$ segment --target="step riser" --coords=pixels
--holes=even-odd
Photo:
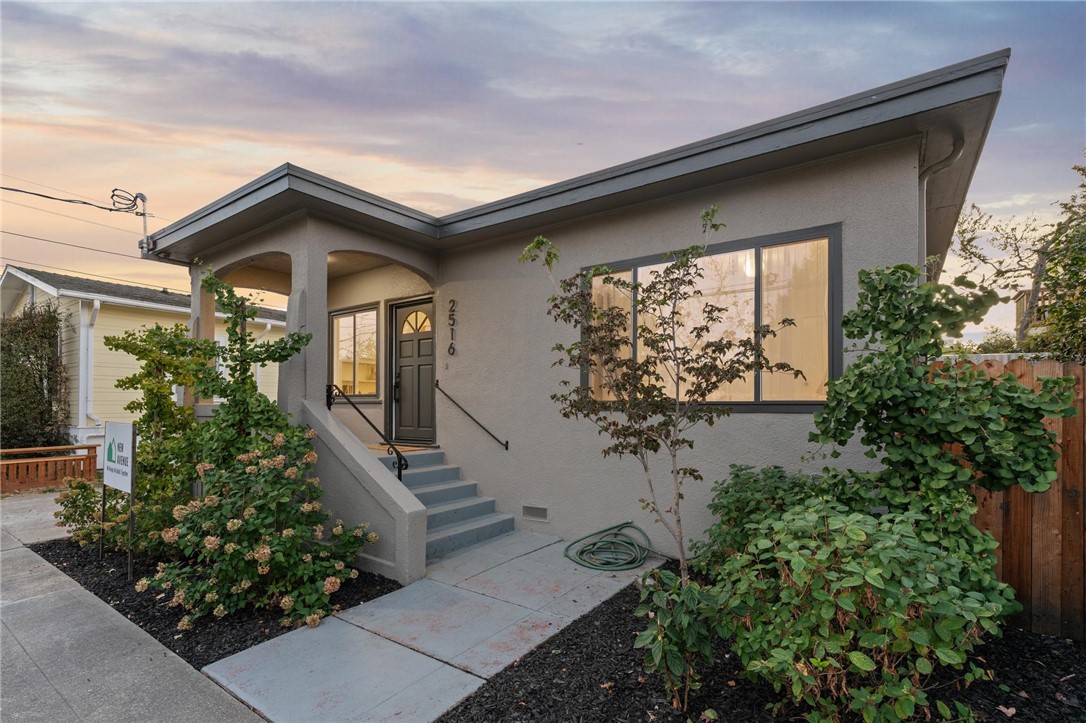
[[[413,490],[416,497],[426,506],[431,506],[445,502],[471,497],[477,494],[477,484],[469,481],[464,483],[434,490],[421,489]]]
[[[403,484],[409,488],[414,488],[425,485],[454,481],[461,479],[461,471],[459,467],[442,467],[412,468],[405,470],[402,476]]]
[[[514,519],[510,517],[496,520],[488,524],[429,540],[427,544],[427,561],[442,557],[456,550],[514,530]]]
[[[431,530],[443,526],[466,521],[470,519],[495,512],[495,500],[487,498],[479,498],[477,502],[453,509],[428,512],[427,521],[427,529]]]

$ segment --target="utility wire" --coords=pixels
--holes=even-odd
[[[65,189],[54,187],[44,184],[5,173],[0,173],[0,176],[5,177],[44,188],[75,196],[90,201],[95,201],[91,197]],[[162,217],[155,214],[148,214],[148,216],[159,219],[161,221],[172,222],[175,220]]]
[[[81,276],[86,276],[120,282],[127,284],[141,286],[151,288],[162,288],[184,294],[189,294],[189,291],[170,287],[162,286],[158,284],[152,284],[114,277],[88,273],[88,272],[43,264],[33,261],[12,258],[0,255],[0,259],[8,263],[28,264],[54,270],[63,271]]]
[[[4,230],[0,230],[0,233],[38,241],[92,251],[100,253],[109,254],[135,260],[144,260],[141,257],[108,250],[95,248],[81,245],[34,236]]]
[[[0,186],[0,190],[25,194],[56,201],[80,205],[84,205],[111,212],[137,213],[135,215],[143,215],[137,212],[137,197],[119,188],[114,188],[111,193],[112,206],[106,206],[96,203],[79,199],[71,199],[63,198],[28,190],[5,186]]]
[[[54,215],[78,221],[131,234],[142,237],[142,233],[81,218],[22,203],[4,198],[3,202]]]
[[[5,177],[51,190],[76,196],[90,201],[94,201],[94,199],[88,196],[64,189],[54,187],[44,184],[5,173],[0,173],[0,176]]]

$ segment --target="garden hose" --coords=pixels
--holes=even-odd
[[[650,552],[648,535],[630,520],[622,523],[591,533],[575,540],[566,546],[564,553],[567,558],[580,565],[595,570],[625,570],[634,569],[642,565]],[[641,543],[625,532],[628,529],[634,531],[641,537]],[[571,549],[583,542],[585,543],[571,554]]]

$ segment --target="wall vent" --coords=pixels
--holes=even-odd
[[[522,517],[527,520],[546,522],[548,521],[548,508],[544,507],[532,506],[522,506]]]

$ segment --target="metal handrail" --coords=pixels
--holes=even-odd
[[[492,438],[508,451],[509,449],[509,441],[502,441],[465,409],[443,389],[439,386],[439,382],[435,377],[434,382],[434,387],[440,392],[461,411]]]
[[[396,471],[398,479],[402,482],[402,471],[409,468],[409,462],[392,441],[375,425],[358,405],[335,384],[328,384],[326,388],[326,403],[329,410],[330,410],[336,397],[340,397],[347,401],[354,409],[378,435],[387,448],[387,455],[396,455],[396,460],[392,463],[392,467]]]

